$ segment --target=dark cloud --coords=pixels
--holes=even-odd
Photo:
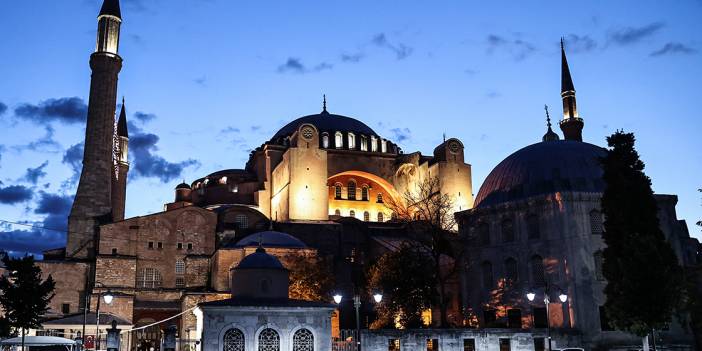
[[[220,133],[224,134],[235,133],[239,133],[240,131],[240,129],[235,127],[230,126],[226,128],[225,128],[220,131]]]
[[[657,56],[679,54],[693,54],[698,53],[696,49],[689,47],[681,43],[674,42],[670,42],[665,44],[662,48],[651,53],[650,52],[650,56]]]
[[[314,73],[333,68],[333,65],[325,62],[320,63],[313,67],[309,68],[304,65],[301,60],[297,58],[289,57],[285,63],[277,67],[277,73],[295,73],[299,74]]]
[[[15,108],[14,112],[17,117],[40,124],[44,124],[56,121],[69,124],[76,123],[81,123],[86,120],[87,112],[87,106],[81,98],[75,97],[67,97],[69,98],[49,99],[41,102],[37,105],[29,104],[23,104]]]
[[[143,123],[145,123],[155,119],[156,117],[156,115],[151,113],[147,113],[138,111],[136,112],[135,112],[133,116],[138,120]]]
[[[564,39],[566,48],[569,53],[573,53],[588,52],[594,50],[597,46],[597,42],[588,35],[568,34]]]
[[[383,48],[387,49],[391,51],[395,54],[397,60],[402,60],[408,57],[413,53],[413,49],[405,44],[401,43],[394,44],[389,41],[384,33],[377,33],[372,39],[372,43],[377,46]]]
[[[206,86],[207,80],[208,79],[204,76],[203,76],[196,78],[192,81],[201,86]]]
[[[361,53],[348,54],[344,53],[345,54],[341,54],[340,58],[342,62],[351,63],[357,63],[361,61],[364,57],[365,56]]]
[[[82,142],[71,146],[65,151],[62,159],[62,163],[66,164],[72,169],[73,175],[65,183],[66,186],[71,185],[75,185],[79,179],[82,168],[82,163],[84,148],[84,143]]]
[[[490,55],[497,50],[504,51],[511,55],[516,61],[520,61],[524,59],[535,52],[536,48],[530,43],[518,38],[506,38],[493,34],[487,35],[487,51]]]
[[[401,143],[410,139],[411,137],[411,131],[407,128],[393,128],[389,130],[393,135],[394,136],[393,140],[395,140],[400,143]]]
[[[0,103],[0,115],[4,114],[8,108],[7,105],[1,102]]]
[[[642,27],[628,27],[614,30],[609,33],[609,41],[615,44],[624,46],[636,43],[657,33],[664,27],[664,23],[660,22],[655,22]]]
[[[201,165],[198,161],[191,159],[179,162],[170,162],[155,153],[158,149],[157,144],[159,140],[158,135],[143,132],[140,128],[129,126],[130,130],[135,132],[130,134],[129,149],[132,159],[132,164],[133,174],[139,177],[152,177],[157,178],[164,182],[168,182],[174,179],[180,178],[183,171],[186,167]]]
[[[53,138],[55,133],[54,128],[50,125],[44,125],[45,135],[36,140],[24,145],[17,145],[12,148],[19,152],[26,150],[36,151],[41,152],[47,152],[52,153],[57,152],[61,149],[61,145]]]
[[[36,185],[39,179],[47,175],[47,174],[44,170],[48,165],[49,161],[47,160],[39,166],[35,168],[27,168],[25,174],[22,179],[32,184]]]
[[[31,200],[33,196],[33,192],[31,188],[20,185],[13,185],[5,187],[4,188],[0,182],[0,204],[5,204],[12,205],[24,202]]]

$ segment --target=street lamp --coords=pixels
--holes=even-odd
[[[97,292],[98,298],[96,302],[96,332],[94,341],[95,345],[95,350],[98,350],[99,342],[99,330],[100,304],[101,296],[106,304],[110,305],[114,298],[114,294],[109,290],[105,292]],[[86,336],[85,332],[87,321],[87,315],[90,304],[89,299],[91,294],[86,294],[85,299],[84,313],[82,337],[82,341],[81,343],[84,350],[85,346],[85,342]],[[99,282],[95,282],[94,287],[106,287],[103,283]]]
[[[380,303],[382,300],[383,295],[381,293],[377,293],[373,295],[373,297],[376,303]]]
[[[355,336],[356,344],[356,350],[359,351],[361,350],[360,329],[360,313],[361,299],[360,294],[356,293],[353,298],[356,315],[356,338]],[[380,303],[383,297],[381,293],[376,293],[372,296],[376,303]],[[343,296],[337,293],[333,297],[335,303],[340,304],[343,299]]]
[[[550,325],[550,315],[549,310],[551,285],[547,283],[545,287],[544,296],[544,302],[546,310],[547,326],[548,351],[552,351],[552,343]],[[565,303],[567,301],[568,297],[564,290],[556,285],[552,285],[560,291],[558,298],[561,303]],[[532,302],[536,299],[536,293],[530,290],[526,294],[527,299]],[[533,319],[533,308],[532,310],[532,321]]]

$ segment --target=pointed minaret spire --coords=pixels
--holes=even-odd
[[[567,140],[571,140],[582,141],[582,131],[584,124],[583,120],[578,116],[575,91],[565,52],[563,38],[561,38],[561,54],[562,58],[561,77],[561,94],[563,105],[563,120],[560,121],[560,127],[564,134],[564,138]]]
[[[546,112],[547,128],[548,128],[546,134],[543,136],[542,141],[546,142],[547,141],[556,141],[560,139],[558,135],[552,130],[552,126],[548,109],[548,105],[544,105],[545,111]]]
[[[322,111],[323,113],[327,112],[327,107],[326,94],[323,94],[323,111]]]
[[[117,125],[117,135],[120,137],[124,137],[128,138],[128,131],[126,117],[125,104],[125,100],[123,96],[121,109]]]
[[[111,16],[117,17],[117,18],[121,19],[121,13],[119,0],[105,0],[102,5],[99,15],[100,16],[106,15]]]

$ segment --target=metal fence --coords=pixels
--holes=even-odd
[[[338,337],[332,337],[332,351],[357,351],[356,339],[357,341],[356,330],[340,330]]]

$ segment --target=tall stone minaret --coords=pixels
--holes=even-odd
[[[582,130],[584,126],[584,120],[578,116],[575,91],[570,72],[564,49],[563,39],[561,39],[562,68],[561,71],[561,93],[563,104],[563,118],[560,122],[560,127],[564,134],[564,140],[571,140],[582,141]]]
[[[126,192],[127,177],[129,169],[128,154],[128,142],[129,142],[125,108],[125,103],[123,97],[122,105],[117,125],[117,132],[114,143],[114,155],[115,171],[113,174],[112,193],[113,221],[120,221],[124,219],[125,214]]]
[[[118,54],[121,20],[119,0],[104,0],[98,19],[98,25],[96,49],[90,58],[90,66],[92,71],[82,170],[76,194],[69,217],[66,253],[67,258],[80,259],[94,258],[96,249],[95,242],[99,225],[113,221],[112,184],[115,169],[113,161],[113,142],[115,131],[115,120],[116,98],[118,74],[122,66],[122,59]]]

